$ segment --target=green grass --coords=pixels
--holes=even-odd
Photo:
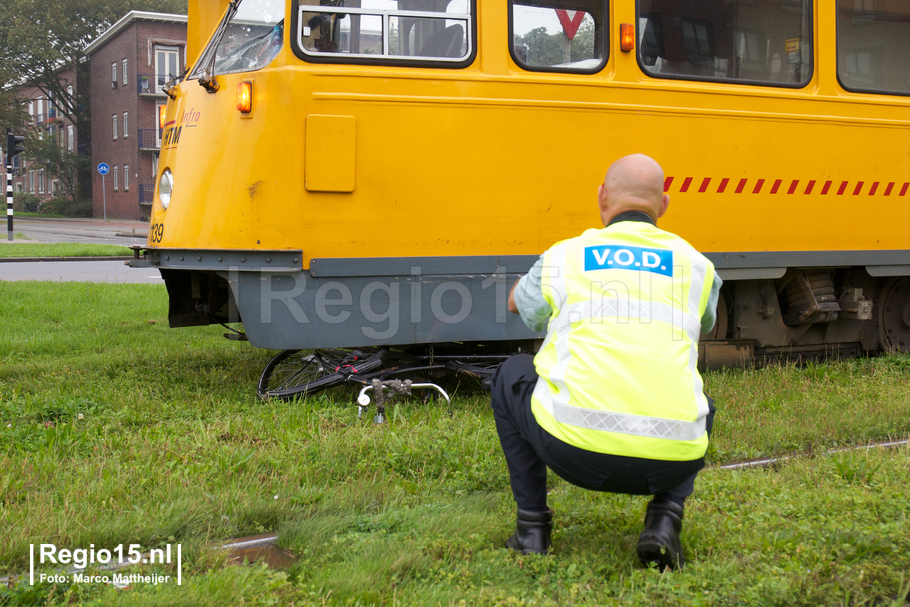
[[[910,451],[906,448],[798,458],[770,470],[705,470],[687,507],[683,540],[691,563],[683,572],[664,574],[640,568],[633,556],[646,498],[585,492],[552,477],[550,503],[557,512],[553,555],[523,558],[498,547],[512,531],[514,508],[486,394],[457,386],[450,417],[440,405],[406,401],[392,406],[384,427],[357,418],[350,390],[342,388],[299,403],[260,403],[254,395],[255,380],[270,354],[223,338],[221,326],[168,330],[163,286],[72,283],[1,283],[0,288],[0,570],[6,574],[27,571],[29,543],[52,542],[62,547],[105,546],[137,542],[148,548],[178,542],[183,544],[185,585],[136,586],[131,590],[76,585],[0,588],[0,604],[209,605],[526,605],[901,605],[910,591]],[[894,356],[822,365],[707,373],[705,386],[719,406],[710,456],[715,462],[765,455],[815,452],[826,448],[906,436],[910,433],[910,356]],[[227,566],[222,555],[205,547],[215,540],[277,530],[281,545],[299,560],[287,571]]]
[[[132,251],[126,246],[103,244],[81,243],[15,243],[0,245],[0,257],[88,257],[111,256],[127,256],[132,255]]]

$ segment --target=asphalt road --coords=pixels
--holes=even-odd
[[[0,281],[61,281],[163,284],[159,270],[151,268],[140,268],[134,269],[126,266],[123,260],[111,261],[66,261],[44,262],[0,262]]]
[[[103,220],[94,218],[52,219],[15,219],[14,215],[14,233],[24,234],[27,240],[16,239],[12,243],[48,243],[69,242],[126,245],[146,244],[149,223],[129,220]],[[84,261],[0,262],[0,281],[20,281],[24,280],[129,283],[163,283],[158,269],[132,269],[125,265],[123,260],[110,261]],[[9,241],[5,232],[0,238],[0,247]]]
[[[104,220],[92,218],[52,219],[14,219],[14,233],[23,233],[28,240],[19,242],[34,242],[51,243],[68,242],[110,244],[129,246],[135,244],[145,244],[149,227],[148,223],[129,220]],[[9,237],[4,225],[4,242]]]

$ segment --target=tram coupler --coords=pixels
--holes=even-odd
[[[146,245],[132,245],[128,247],[132,250],[132,258],[126,261],[125,265],[134,268],[141,268],[154,267],[152,260],[148,259],[148,251]]]
[[[410,380],[390,380],[382,381],[378,379],[373,379],[371,384],[362,388],[357,398],[358,410],[358,419],[361,419],[364,412],[371,403],[371,399],[367,392],[373,390],[376,404],[376,414],[373,420],[375,424],[381,424],[385,422],[385,406],[387,402],[400,395],[412,396],[412,389],[433,389],[440,393],[450,409],[451,401],[449,396],[443,388],[433,383],[414,383]]]

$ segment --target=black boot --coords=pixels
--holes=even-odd
[[[675,502],[664,500],[657,502],[652,500],[647,507],[644,530],[640,536],[637,548],[638,557],[644,565],[656,564],[662,572],[667,567],[673,569],[682,568],[685,563],[682,547],[679,538],[682,526],[683,512],[683,507]]]
[[[547,554],[551,544],[552,519],[554,512],[551,508],[541,512],[519,509],[517,511],[516,531],[506,543],[505,547],[518,551],[524,554]]]

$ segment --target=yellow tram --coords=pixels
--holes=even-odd
[[[170,85],[148,245],[136,264],[159,267],[169,290],[172,327],[241,320],[252,345],[276,349],[540,339],[506,311],[507,288],[552,243],[597,226],[596,190],[608,165],[619,156],[642,151],[663,165],[672,206],[660,226],[685,238],[712,259],[725,283],[716,329],[701,342],[708,365],[788,353],[910,351],[910,2],[899,0],[293,0],[190,0],[189,56],[197,59]]]

